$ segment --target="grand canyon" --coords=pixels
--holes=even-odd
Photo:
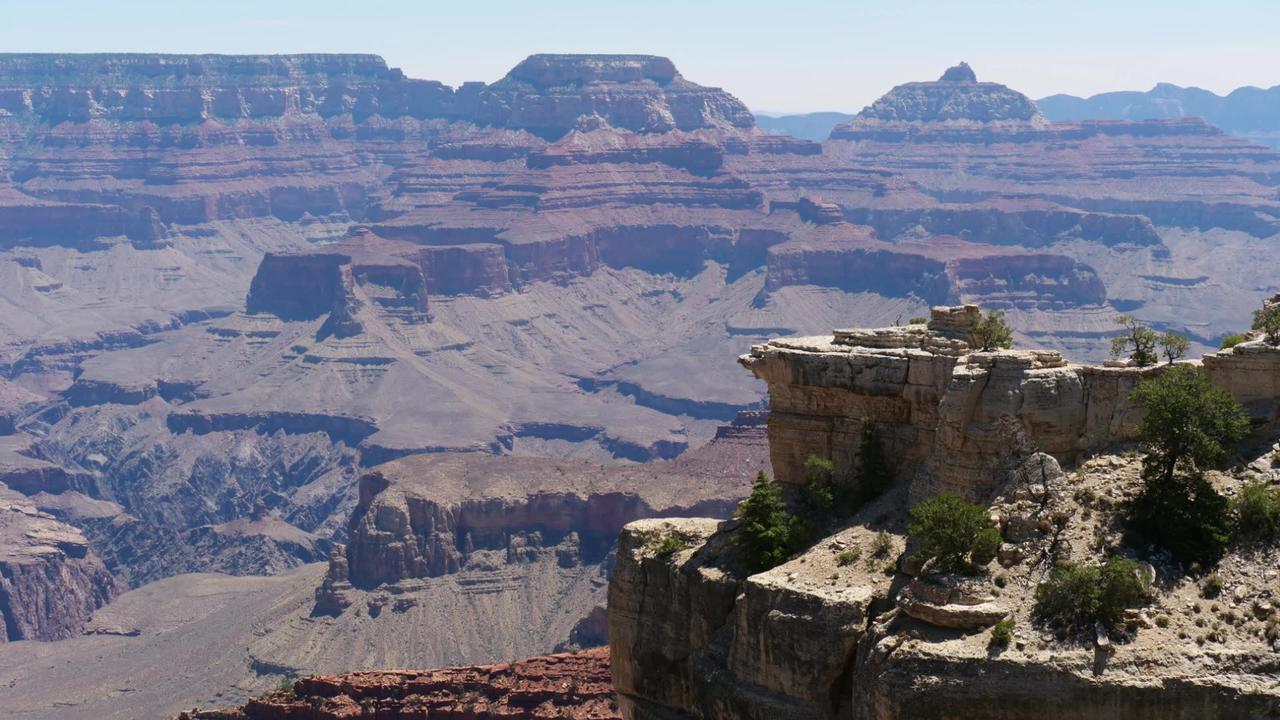
[[[1111,360],[1117,314],[1189,340],[1185,362],[1249,412],[1251,436],[1213,481],[1232,498],[1251,480],[1280,481],[1274,446],[1280,403],[1280,348],[1250,330],[1253,312],[1280,290],[1280,150],[1210,123],[1228,115],[1121,118],[1101,99],[1031,98],[962,63],[892,89],[816,141],[768,131],[732,92],[686,79],[670,59],[649,55],[532,54],[495,82],[458,85],[410,77],[375,55],[0,54],[0,685],[11,718],[483,718],[1033,718],[1043,696],[1064,697],[1063,717],[1190,718],[1276,716],[1277,545],[1228,551],[1215,572],[1225,589],[1211,612],[1195,578],[1120,538],[1108,514],[1138,491],[1141,409],[1131,393],[1164,370]],[[776,478],[789,503],[805,486],[806,458],[827,458],[837,479],[858,473],[863,422],[877,430],[893,463],[893,486],[774,567],[754,572],[738,548],[736,511],[760,472]],[[1139,552],[1161,594],[1130,642],[1101,633],[1084,646],[1038,628],[1030,608],[1058,553],[1097,561]],[[909,507],[945,491],[978,504],[999,521],[999,580],[938,578],[913,565]],[[973,340],[981,309],[1003,311],[1015,349],[984,348]],[[1013,647],[989,652],[987,628],[1016,618]]]

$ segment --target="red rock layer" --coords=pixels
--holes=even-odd
[[[613,693],[607,648],[597,648],[576,653],[546,656],[512,663],[421,671],[367,671],[338,676],[319,676],[300,679],[287,689],[253,700],[239,709],[185,713],[178,720],[333,720],[370,716],[385,720],[413,719],[470,720],[494,719],[527,720],[611,720],[621,718]]]

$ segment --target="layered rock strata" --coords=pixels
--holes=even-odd
[[[411,456],[375,468],[360,478],[359,500],[349,522],[345,557],[331,557],[329,577],[317,598],[320,609],[327,612],[351,604],[341,598],[344,587],[370,589],[399,581],[435,577],[500,562],[518,565],[548,559],[563,568],[589,567],[606,560],[621,526],[643,517],[696,513],[724,517],[731,513],[757,470],[768,468],[763,434],[758,428],[719,439],[679,460],[639,466],[618,465],[603,473],[599,465],[579,461],[475,455]]]
[[[525,718],[529,720],[612,720],[620,717],[610,682],[608,655],[604,647],[577,653],[553,655],[504,664],[434,670],[369,671],[337,676],[316,676],[299,679],[289,688],[253,700],[238,709],[193,712],[182,714],[178,720],[334,720],[372,713],[380,718],[463,717]]]
[[[741,357],[740,362],[769,385],[771,411],[769,425],[771,458],[781,482],[800,483],[799,469],[810,454],[832,458],[841,477],[852,477],[864,419],[880,429],[899,478],[912,481],[912,492],[924,497],[946,489],[979,500],[991,490],[995,470],[1001,467],[1016,442],[1025,442],[1067,462],[1089,450],[1132,439],[1140,412],[1127,398],[1139,380],[1157,369],[1103,368],[1071,364],[1054,351],[972,352],[968,331],[979,315],[977,307],[935,308],[929,324],[870,330],[846,330],[827,337],[774,340]]]
[[[0,612],[5,630],[0,640],[58,640],[77,635],[93,612],[111,600],[117,594],[114,579],[90,549],[89,544],[80,531],[39,510],[26,498],[6,490],[0,490]]]

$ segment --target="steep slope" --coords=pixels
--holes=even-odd
[[[25,640],[59,640],[76,635],[93,612],[111,600],[116,594],[115,582],[91,550],[83,535],[77,530],[36,509],[34,505],[21,496],[0,488],[0,615],[5,629],[0,641],[13,642]]]

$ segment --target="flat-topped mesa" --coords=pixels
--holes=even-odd
[[[508,73],[506,80],[528,83],[540,89],[595,84],[624,84],[653,83],[659,85],[668,85],[680,78],[675,66],[668,58],[648,55],[605,54],[534,54],[525,59]]]
[[[639,132],[658,132],[712,128],[754,128],[754,117],[741,101],[721,89],[701,86],[682,78],[669,58],[641,55],[589,55],[545,54],[530,56],[500,80],[484,88],[475,119],[482,124],[523,128],[543,137],[558,138],[578,126],[579,118],[596,116],[612,127]]]

